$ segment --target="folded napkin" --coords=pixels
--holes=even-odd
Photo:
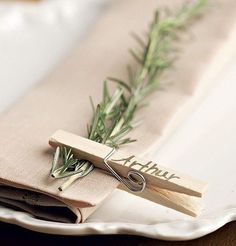
[[[174,10],[185,1],[126,0],[119,0],[112,4],[87,37],[45,80],[37,85],[23,98],[1,115],[0,128],[0,198],[1,204],[26,211],[38,217],[65,222],[83,222],[112,192],[120,184],[115,178],[96,169],[86,177],[77,181],[68,189],[62,192],[57,189],[65,180],[54,180],[49,175],[53,152],[48,145],[48,138],[58,129],[63,129],[86,137],[86,124],[91,121],[92,113],[89,101],[90,94],[94,99],[95,103],[101,101],[103,81],[108,75],[124,79],[126,72],[126,64],[134,63],[127,51],[129,47],[134,47],[135,43],[129,35],[132,31],[141,33],[148,28],[147,23],[152,19],[154,10],[167,6]],[[230,58],[233,52],[236,39],[236,17],[235,12],[236,4],[234,0],[211,1],[205,16],[196,22],[180,42],[182,49],[180,53],[180,57],[173,70],[168,73],[163,80],[169,82],[162,84],[162,89],[149,98],[150,104],[138,116],[143,119],[143,124],[131,133],[131,137],[135,137],[138,141],[124,148],[129,151],[143,155],[155,149],[186,116],[193,107],[214,83],[217,73]]]

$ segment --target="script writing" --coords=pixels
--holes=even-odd
[[[118,159],[113,159],[113,161],[120,162],[122,162],[123,165],[132,168],[134,168],[139,171],[150,174],[155,176],[160,177],[168,181],[169,181],[173,179],[180,179],[180,177],[175,175],[174,173],[170,173],[169,171],[163,170],[158,167],[158,164],[154,163],[151,161],[149,161],[145,163],[141,163],[136,160],[134,155],[133,155],[126,158]]]

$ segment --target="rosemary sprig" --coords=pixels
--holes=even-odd
[[[199,0],[192,3],[184,5],[177,14],[171,15],[161,19],[159,12],[156,12],[148,34],[147,42],[135,34],[133,36],[141,48],[141,53],[133,50],[130,51],[133,57],[139,63],[139,68],[136,72],[128,66],[129,81],[125,81],[115,78],[110,77],[104,82],[103,93],[103,98],[96,108],[91,98],[91,102],[94,114],[91,124],[87,126],[88,132],[88,138],[94,141],[105,144],[111,147],[118,148],[123,145],[136,141],[127,136],[130,131],[137,126],[137,122],[135,122],[134,118],[140,108],[144,106],[143,102],[146,97],[157,89],[162,75],[172,64],[174,60],[174,42],[179,35],[179,31],[184,28],[197,16],[201,13],[208,0]],[[51,173],[54,178],[64,178],[72,175],[58,190],[64,190],[76,180],[86,175],[93,170],[93,164],[85,160],[80,160],[74,156],[71,150],[64,147],[60,148],[58,147],[55,153]],[[106,81],[111,81],[117,84],[116,89],[111,94]],[[61,164],[58,163],[61,158]]]

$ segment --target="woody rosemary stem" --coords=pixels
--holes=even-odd
[[[162,80],[162,74],[167,71],[172,66],[175,56],[175,43],[177,39],[183,31],[202,11],[207,4],[207,0],[200,0],[190,2],[182,7],[177,13],[165,15],[156,11],[154,18],[147,36],[143,39],[136,35],[133,35],[140,48],[137,50],[130,50],[131,54],[139,65],[139,68],[134,70],[128,65],[128,81],[124,81],[119,79],[110,77],[104,82],[103,91],[103,99],[96,107],[90,97],[93,111],[93,118],[91,124],[87,126],[88,134],[88,138],[92,140],[109,146],[114,148],[118,148],[125,144],[129,144],[137,140],[127,137],[129,132],[141,123],[136,121],[136,116],[140,108],[144,107],[146,97],[158,89],[159,82]],[[72,150],[65,147],[58,147],[55,152],[51,172],[51,176],[55,178],[61,178],[70,177],[58,190],[64,190],[70,186],[74,181],[87,175],[94,169],[93,164],[85,160],[81,160],[72,153]],[[108,87],[108,81],[116,83],[116,87],[111,94]]]

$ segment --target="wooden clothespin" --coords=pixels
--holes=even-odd
[[[206,187],[206,183],[179,172],[160,165],[152,161],[141,159],[131,153],[126,153],[120,149],[116,151],[110,147],[62,130],[59,130],[53,134],[49,141],[49,144],[54,147],[61,146],[72,148],[74,154],[77,158],[87,160],[94,164],[96,167],[109,172],[113,175],[123,184],[120,188],[139,196],[154,202],[192,216],[198,216],[203,207],[201,200],[202,195]]]

